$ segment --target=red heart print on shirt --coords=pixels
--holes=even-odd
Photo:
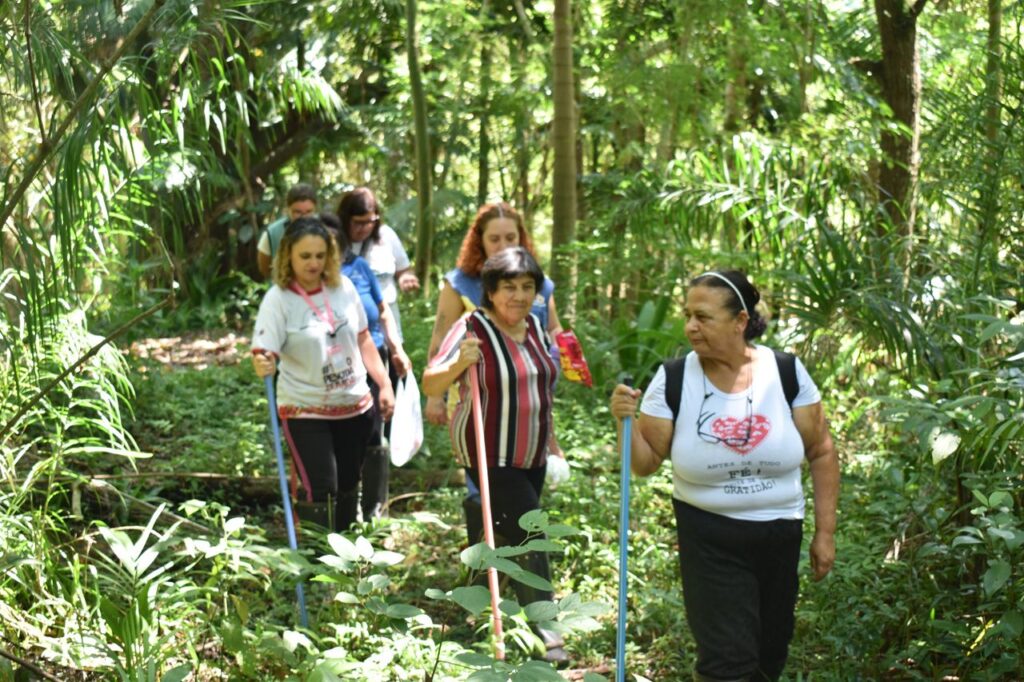
[[[746,418],[724,417],[715,418],[711,426],[712,433],[720,439],[724,445],[742,456],[746,455],[761,443],[770,431],[771,423],[769,419],[762,415],[752,415],[751,420],[749,440],[745,443],[741,442],[747,437],[747,422]]]

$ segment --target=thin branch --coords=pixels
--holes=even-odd
[[[154,0],[150,8],[122,41],[115,53],[104,63],[89,84],[75,102],[66,116],[49,138],[40,142],[31,160],[26,167],[21,181],[12,193],[0,213],[0,226],[4,225],[11,216],[39,172],[55,151],[59,142],[86,107],[91,106],[92,100],[101,83],[120,59],[136,42],[139,37],[148,27],[166,0]]]
[[[0,647],[0,656],[10,660],[16,663],[38,675],[48,680],[56,682],[61,682],[60,678],[50,674],[34,663],[26,659],[20,657]]]
[[[522,0],[514,0],[514,4],[515,10],[527,42],[531,44],[534,40],[534,35],[530,25],[530,22],[525,10]]]
[[[31,10],[32,4],[31,0],[24,0],[24,29],[26,44],[27,60],[29,72],[29,81],[32,93],[32,98],[39,127],[39,132],[42,143],[45,143],[47,139],[47,133],[42,114],[32,47],[31,14]]]
[[[23,404],[16,414],[0,429],[0,433],[4,439],[12,433],[14,425],[26,414],[28,410],[67,377],[111,341],[143,319],[153,314],[170,303],[172,299],[168,298],[146,310],[118,328],[95,345],[75,362],[45,386],[35,395]]]
[[[921,13],[926,5],[928,0],[916,0],[913,5],[908,9],[908,14],[911,18],[916,19]]]

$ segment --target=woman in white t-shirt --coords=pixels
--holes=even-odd
[[[381,293],[398,333],[397,342],[403,341],[398,301],[398,291],[407,292],[419,288],[420,284],[410,265],[410,261],[398,236],[392,228],[381,223],[379,204],[370,188],[358,187],[346,193],[339,201],[337,215],[342,227],[342,243],[346,244],[348,253],[365,260],[376,277]],[[378,422],[371,434],[362,471],[362,493],[361,504],[364,520],[381,516],[386,513],[388,503],[390,470],[390,452],[384,441],[391,436],[391,422]],[[392,362],[387,365],[389,383],[393,391],[397,387],[399,378],[407,369]]]
[[[793,631],[804,508],[800,466],[807,459],[814,491],[815,533],[809,549],[814,579],[821,580],[834,564],[839,465],[816,387],[799,360],[794,359],[797,389],[790,405],[773,349],[751,343],[764,332],[766,322],[755,308],[761,296],[744,274],[738,271],[707,272],[691,281],[686,301],[686,333],[694,351],[685,358],[677,419],[666,397],[666,372],[662,366],[646,391],[632,433],[632,470],[639,475],[651,475],[669,455],[673,466],[673,493],[687,618],[698,646],[695,680],[777,680],[782,673]],[[619,384],[611,395],[611,413],[619,419],[620,440],[623,417],[636,415],[640,391]]]
[[[304,496],[294,504],[299,518],[333,530],[346,530],[356,519],[358,485],[368,435],[373,423],[373,400],[367,382],[367,375],[380,386],[379,406],[382,417],[389,420],[395,401],[385,369],[369,331],[365,310],[352,282],[340,274],[340,256],[333,240],[318,217],[303,217],[288,224],[274,259],[272,285],[260,305],[252,341],[254,369],[261,378],[280,372],[277,383],[278,411],[293,460],[295,478],[301,480]]]
[[[339,202],[337,214],[341,221],[351,252],[365,259],[378,279],[385,302],[388,304],[401,336],[400,314],[397,303],[399,290],[404,293],[420,288],[420,283],[410,265],[410,260],[397,234],[390,226],[381,223],[379,206],[375,196],[369,188],[358,187],[345,194]]]

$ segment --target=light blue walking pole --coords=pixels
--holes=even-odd
[[[627,568],[629,517],[632,417],[624,417],[623,421],[622,454],[620,481],[619,558],[618,620],[617,625],[616,682],[624,682],[625,678],[626,609],[627,605],[627,583],[628,579]],[[623,381],[626,386],[632,387],[632,377],[626,376]]]
[[[280,485],[289,545],[293,551],[297,551],[297,540],[281,442],[280,432],[272,374],[264,377],[268,401],[270,417]],[[300,579],[296,586],[296,592],[299,609],[301,627],[308,627],[308,618],[305,601],[303,584]]]

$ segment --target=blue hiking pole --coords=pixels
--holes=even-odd
[[[627,566],[628,542],[630,485],[632,417],[623,417],[622,456],[620,479],[619,559],[619,578],[616,665],[616,682],[624,682],[625,678],[626,609],[627,605]],[[632,387],[632,377],[626,376],[623,381],[626,386]]]
[[[281,442],[279,425],[272,374],[265,377],[265,382],[276,457],[289,546],[293,551],[297,551],[297,540]],[[308,627],[308,618],[305,601],[303,584],[300,579],[296,586],[296,592],[300,615],[300,622],[303,627]]]

